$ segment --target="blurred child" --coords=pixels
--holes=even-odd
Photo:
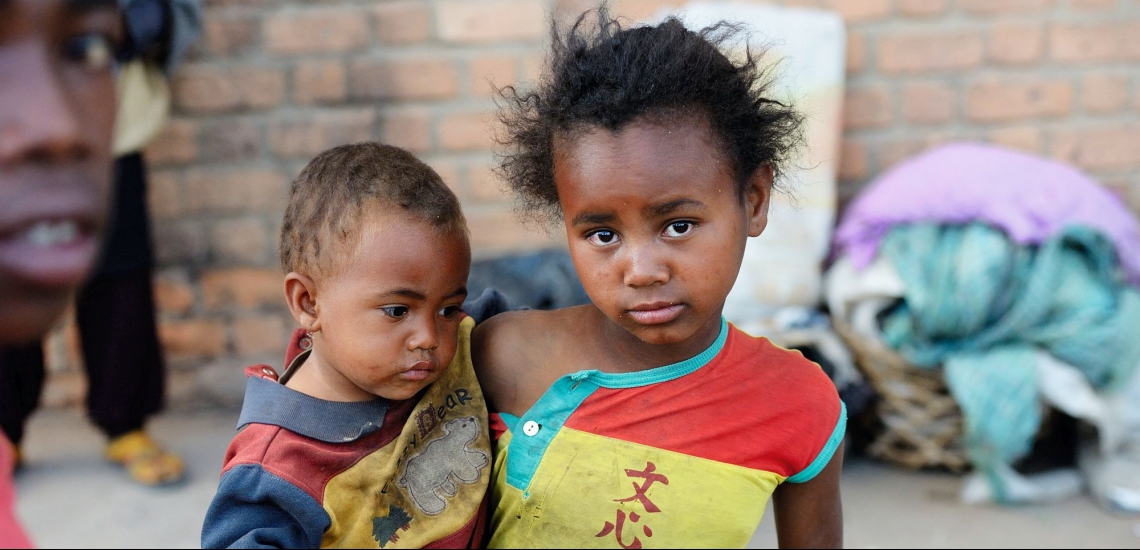
[[[743,547],[755,532],[770,496],[773,500],[781,547],[838,547],[843,543],[839,486],[846,411],[827,375],[801,355],[730,327],[721,313],[742,261],[746,240],[764,230],[773,180],[799,140],[800,116],[791,108],[765,96],[768,83],[754,56],[732,61],[717,48],[737,35],[737,28],[725,23],[693,33],[672,17],[657,25],[622,29],[604,7],[596,11],[596,28],[582,15],[568,32],[555,32],[549,70],[535,92],[504,91],[507,152],[500,168],[527,214],[563,221],[574,264],[592,304],[559,310],[504,313],[477,327],[472,349],[492,410],[502,412],[495,457],[490,542],[491,547]]]
[[[290,342],[282,376],[263,364],[251,368],[237,435],[227,451],[218,493],[206,514],[202,547],[370,547],[475,546],[481,542],[490,469],[490,448],[485,401],[471,366],[468,337],[475,322],[462,311],[471,256],[468,234],[458,200],[432,169],[402,149],[372,142],[337,147],[315,157],[294,182],[284,219],[280,245],[287,303],[300,326]]]

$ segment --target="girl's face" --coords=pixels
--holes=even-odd
[[[665,125],[637,120],[616,133],[600,128],[555,142],[555,180],[572,256],[580,278],[591,300],[609,319],[648,344],[680,344],[696,338],[711,339],[707,332],[719,330],[720,313],[740,267],[747,237],[759,235],[765,227],[772,174],[767,167],[756,171],[741,199],[729,164],[703,117],[688,117]]]

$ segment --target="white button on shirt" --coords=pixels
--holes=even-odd
[[[523,427],[523,433],[527,436],[533,437],[538,433],[540,429],[540,425],[536,421],[530,420],[525,423]]]

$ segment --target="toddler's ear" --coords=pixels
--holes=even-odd
[[[748,217],[748,236],[753,237],[759,236],[766,227],[773,181],[773,171],[770,164],[766,163],[758,168],[748,180],[744,195],[744,199]]]
[[[319,308],[316,299],[317,288],[314,280],[308,276],[297,272],[289,272],[285,278],[285,293],[288,306],[295,320],[303,327],[311,333],[320,332]]]

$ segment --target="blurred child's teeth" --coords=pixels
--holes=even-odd
[[[73,242],[79,234],[79,228],[75,221],[68,220],[61,220],[57,221],[39,221],[25,232],[25,239],[32,244],[39,247],[50,247]]]

